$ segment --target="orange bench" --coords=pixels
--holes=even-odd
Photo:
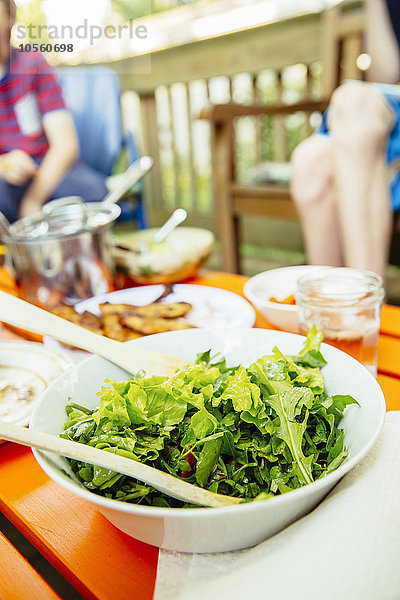
[[[14,547],[4,535],[0,531],[0,598],[7,600],[61,600],[60,596],[54,591],[29,563]]]

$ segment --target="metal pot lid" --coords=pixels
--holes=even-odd
[[[113,222],[117,219],[121,211],[120,207],[115,204],[104,202],[85,204],[81,197],[68,197],[55,200],[44,205],[42,212],[38,213],[15,222],[9,229],[10,235],[13,241],[30,241],[42,239],[55,239],[87,232],[92,232]]]

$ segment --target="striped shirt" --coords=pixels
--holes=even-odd
[[[0,155],[15,149],[23,150],[32,157],[40,159],[47,151],[49,146],[42,127],[42,117],[48,112],[65,108],[62,92],[53,68],[49,65],[40,53],[21,52],[16,50],[12,50],[10,63],[6,73],[0,81]]]

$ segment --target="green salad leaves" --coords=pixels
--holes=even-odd
[[[343,432],[338,426],[347,405],[359,403],[349,395],[328,396],[324,388],[324,380],[321,370],[326,363],[319,349],[323,336],[313,327],[299,356],[285,356],[275,347],[271,356],[264,356],[246,368],[242,366],[228,367],[224,358],[212,356],[210,351],[200,354],[195,364],[177,372],[172,378],[138,376],[124,382],[106,381],[106,385],[98,394],[101,400],[98,408],[92,411],[73,403],[66,405],[68,419],[61,436],[145,463],[214,492],[240,497],[244,501],[262,499],[294,489],[315,481],[338,467],[346,457]],[[180,507],[184,504],[126,476],[84,463],[71,461],[73,471],[85,487],[98,494],[123,501],[161,506]]]

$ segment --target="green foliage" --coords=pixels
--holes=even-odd
[[[135,0],[133,3],[132,0],[111,0],[113,8],[127,20],[135,19],[156,13],[168,10],[197,1],[198,0]]]
[[[34,36],[29,41],[41,44],[49,41],[47,29],[40,29],[40,26],[47,25],[47,19],[42,7],[44,1],[40,0],[32,0],[32,1],[17,8],[17,19],[27,27],[27,33],[29,38],[29,25],[33,25],[32,30],[34,32]],[[38,33],[40,30],[40,38],[38,38]]]
[[[177,173],[172,161],[163,159],[162,166],[163,202],[167,209],[173,211],[177,205],[190,210],[193,206],[194,200],[191,185],[191,174],[189,156],[179,152],[178,157]],[[206,213],[212,209],[212,194],[211,173],[207,171],[202,172],[195,166],[195,181],[194,183],[196,192],[197,208],[200,213]]]
[[[153,2],[150,0],[136,0],[133,2],[130,0],[112,0],[112,5],[113,9],[121,15],[124,19],[129,20],[146,16],[152,13],[152,6]]]
[[[94,412],[71,403],[66,408],[68,418],[61,436],[145,463],[211,491],[235,496],[247,501],[266,498],[298,488],[324,476],[340,465],[347,456],[343,431],[337,428],[348,404],[359,404],[349,395],[328,396],[324,388],[324,380],[320,368],[327,364],[319,351],[322,335],[313,327],[301,352],[296,356],[285,356],[276,347],[271,356],[264,356],[248,367],[227,367],[224,358],[211,356],[210,351],[199,354],[196,364],[179,371],[172,377],[137,377],[125,382],[108,381],[99,394],[102,403]],[[100,495],[125,501],[170,506],[183,506],[182,502],[171,498],[126,476],[81,462],[71,461],[72,468],[84,486]]]

